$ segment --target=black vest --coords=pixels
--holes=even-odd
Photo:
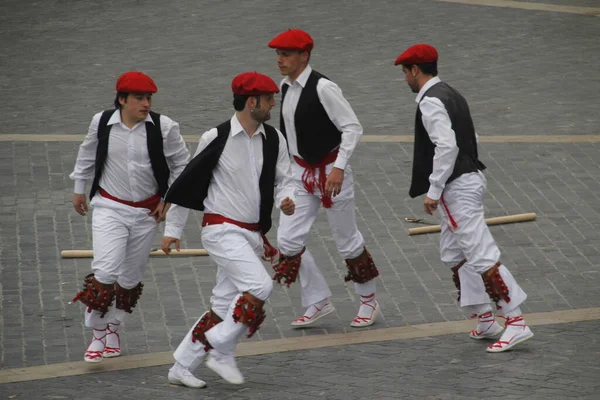
[[[321,160],[330,152],[341,143],[341,133],[330,119],[319,99],[317,91],[317,87],[318,81],[322,78],[328,79],[327,77],[313,70],[310,75],[300,95],[294,117],[294,121],[297,139],[297,143],[299,154],[309,163],[315,163]],[[280,130],[287,139],[283,115],[281,115],[280,122]],[[289,85],[285,84],[282,88],[282,106]]]
[[[443,82],[439,82],[431,87],[423,96],[438,98],[444,105],[450,118],[452,128],[455,133],[456,141],[459,151],[453,171],[446,184],[464,174],[486,169],[485,165],[479,161],[476,136],[474,126],[467,102],[461,94],[450,86]],[[409,195],[413,198],[428,192],[430,186],[429,177],[433,170],[433,161],[435,148],[422,122],[422,114],[419,107],[417,107],[415,130],[413,163],[412,180]]]
[[[191,160],[184,170],[169,188],[165,198],[166,202],[176,204],[186,208],[204,211],[204,201],[207,196],[209,186],[213,176],[213,171],[216,167],[230,135],[231,127],[231,121],[226,121],[217,127],[218,135],[210,144]],[[271,215],[274,203],[274,196],[276,168],[279,151],[279,137],[276,129],[267,124],[263,124],[265,129],[266,137],[262,136],[263,142],[263,164],[259,184],[261,198],[259,223],[262,233],[266,234],[270,229],[272,225]]]
[[[158,185],[158,193],[162,198],[167,191],[170,172],[163,150],[163,140],[159,114],[150,111],[150,115],[154,123],[148,121],[145,123],[147,140],[147,146],[154,177]],[[108,122],[114,113],[120,110],[108,110],[103,112],[99,122],[97,134],[98,141],[96,153],[95,166],[95,174],[90,193],[90,199],[95,195],[98,189],[104,166],[108,153],[108,142],[112,125],[108,126]]]

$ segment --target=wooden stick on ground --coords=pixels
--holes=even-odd
[[[93,250],[64,250],[60,252],[62,258],[93,258]],[[207,250],[203,249],[182,249],[178,252],[173,249],[169,255],[170,256],[208,256]],[[150,252],[150,256],[168,256],[161,249],[155,249]]]
[[[532,221],[536,219],[536,213],[526,213],[524,214],[518,214],[499,217],[487,218],[486,222],[488,226],[521,222]],[[408,229],[409,235],[415,235],[431,233],[440,232],[441,228],[440,225],[432,225],[430,226],[412,228]]]

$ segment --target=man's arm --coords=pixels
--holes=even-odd
[[[295,203],[295,187],[294,180],[292,179],[290,159],[285,139],[281,132],[277,130],[279,138],[279,146],[278,157],[276,167],[275,186],[276,184],[275,193],[275,204],[276,208],[280,208],[282,201],[287,198],[288,198]]]
[[[176,205],[171,205],[168,209],[166,220],[164,236],[173,238],[180,239],[184,228],[186,224],[189,213],[189,209]],[[215,128],[204,133],[201,137],[196,151],[193,157],[195,157],[211,143],[217,136],[217,130]],[[181,173],[187,164],[187,161],[179,171],[178,170],[177,177]]]
[[[356,115],[337,84],[326,79],[321,78],[317,86],[317,92],[320,100],[327,114],[338,130],[342,132],[342,136],[338,156],[333,167],[344,170],[352,154],[358,143],[363,132],[363,129]]]
[[[94,177],[96,153],[98,141],[98,127],[100,118],[103,113],[98,113],[93,118],[89,126],[88,132],[83,142],[79,148],[75,166],[73,171],[69,177],[75,181],[74,188],[74,194],[85,194],[87,182]]]
[[[439,99],[432,97],[424,97],[418,105],[422,114],[422,122],[431,140],[435,146],[435,153],[433,161],[433,171],[429,178],[430,184],[430,188],[427,194],[427,198],[438,201],[441,196],[447,181],[452,173],[459,151],[449,115],[443,104]]]
[[[98,140],[98,126],[102,113],[98,113],[93,117],[89,127],[88,132],[82,144],[80,145],[74,169],[70,175],[70,179],[74,180],[74,187],[73,204],[76,212],[82,215],[86,215],[88,209],[85,192],[87,182],[94,177],[95,169],[95,163]]]

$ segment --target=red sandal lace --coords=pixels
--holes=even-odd
[[[120,342],[120,336],[118,332],[118,328],[120,325],[120,323],[114,323],[110,322],[107,327],[106,330],[108,332],[105,336],[112,334],[117,335],[118,347],[105,346],[104,353],[109,355],[118,353],[119,355],[121,351]],[[111,325],[118,327],[114,331],[111,329]]]
[[[92,360],[102,359],[103,357],[103,350],[86,350],[85,355],[85,359]],[[105,333],[102,337],[98,337],[94,336],[88,347],[89,348],[94,341],[99,341],[103,343],[104,344],[103,339],[105,339],[106,335],[106,330],[102,330],[94,328],[93,329],[94,331],[103,332]]]
[[[371,321],[374,311],[375,313],[376,307],[376,303],[372,300],[374,300],[375,294],[373,293],[372,295],[366,296],[362,296],[361,294],[361,306],[364,305],[372,308],[371,317],[360,317],[358,314],[353,321],[355,323],[361,324],[362,323],[366,323],[370,321]],[[370,302],[372,302],[375,304],[370,304]],[[367,300],[362,300],[365,299]]]

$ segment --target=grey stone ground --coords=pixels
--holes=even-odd
[[[486,343],[476,342],[463,335],[456,335],[310,350],[240,358],[238,362],[247,380],[243,386],[228,385],[205,367],[199,368],[196,374],[207,382],[208,387],[204,389],[190,389],[168,385],[166,376],[169,366],[163,366],[34,382],[7,384],[0,386],[1,399],[16,395],[15,399],[71,399],[108,400],[120,397],[133,400],[153,398],[194,399],[304,399],[375,399],[379,400],[404,399],[480,399],[484,398],[511,399],[597,399],[600,349],[597,332],[600,327],[599,321],[537,327],[535,339],[512,352],[503,354],[489,354],[484,351]],[[81,387],[94,388],[86,391],[83,397]]]
[[[277,77],[272,50],[265,45],[275,34],[289,27],[307,28],[317,41],[312,64],[340,84],[369,134],[411,134],[415,103],[392,60],[409,44],[429,41],[441,50],[441,75],[468,97],[479,135],[562,134],[598,134],[600,19],[581,15],[421,1],[242,2],[148,1],[125,2],[57,1],[37,2],[6,0],[0,4],[0,89],[4,98],[0,110],[0,133],[85,133],[92,114],[111,105],[115,78],[126,69],[141,69],[152,75],[160,87],[153,108],[181,122],[183,134],[197,135],[232,115],[229,84],[235,74],[252,69]],[[67,305],[89,270],[89,260],[61,260],[59,250],[91,247],[91,221],[72,212],[70,174],[79,143],[0,142],[0,364],[7,368],[80,360],[87,341],[79,305]],[[488,216],[537,212],[537,222],[491,228],[504,253],[504,260],[530,296],[523,308],[526,313],[600,306],[600,213],[600,144],[483,144],[480,157],[488,167]],[[463,319],[448,272],[438,259],[437,235],[408,237],[404,216],[423,216],[421,201],[407,198],[412,144],[362,143],[354,155],[359,225],[382,274],[378,297],[384,316],[373,328]],[[123,346],[126,355],[169,350],[175,348],[191,324],[206,308],[215,276],[208,258],[150,260],[140,307],[127,323]],[[488,362],[488,370],[503,369],[493,390],[517,396],[511,382],[525,374],[530,390],[547,398],[565,398],[564,388],[580,388],[585,395],[597,370],[596,322],[536,328],[536,338],[521,351],[499,357],[505,363]],[[389,392],[369,398],[406,398],[406,386],[418,391],[426,385],[437,398],[468,398],[478,386],[476,378],[466,391],[453,377],[453,357],[473,357],[455,336],[365,346],[362,360],[370,367],[382,367],[377,387]],[[342,281],[345,268],[334,247],[325,219],[319,218],[309,244],[330,282],[337,313],[310,330],[291,330],[288,323],[301,314],[298,287],[276,289],[269,305],[269,317],[255,340],[346,332],[356,310],[357,297]],[[360,365],[348,362],[355,350],[349,347],[243,359],[252,367],[250,388],[238,392],[217,382],[206,393],[207,398],[244,398],[249,393],[271,392],[263,398],[294,398],[296,392],[277,397],[278,386],[262,386],[259,371],[281,373],[296,390],[319,369],[327,370],[331,386],[324,398],[355,392],[344,377],[348,374],[360,382]],[[62,391],[67,398],[84,398],[80,384],[105,379],[94,376],[0,386],[0,395],[7,389]],[[162,368],[104,375],[127,382],[127,376],[147,380],[143,394],[160,397],[165,386]],[[199,239],[199,214],[193,215],[185,231],[184,247],[203,247]],[[469,358],[462,372],[478,364],[492,359]],[[567,356],[552,346],[558,341],[575,352]],[[598,1],[552,3],[597,6]],[[571,342],[570,328],[579,336],[592,339]],[[388,355],[388,348],[403,352],[397,358]],[[386,379],[387,364],[395,371]],[[440,373],[429,380],[432,368]],[[316,398],[319,388],[309,390]]]

